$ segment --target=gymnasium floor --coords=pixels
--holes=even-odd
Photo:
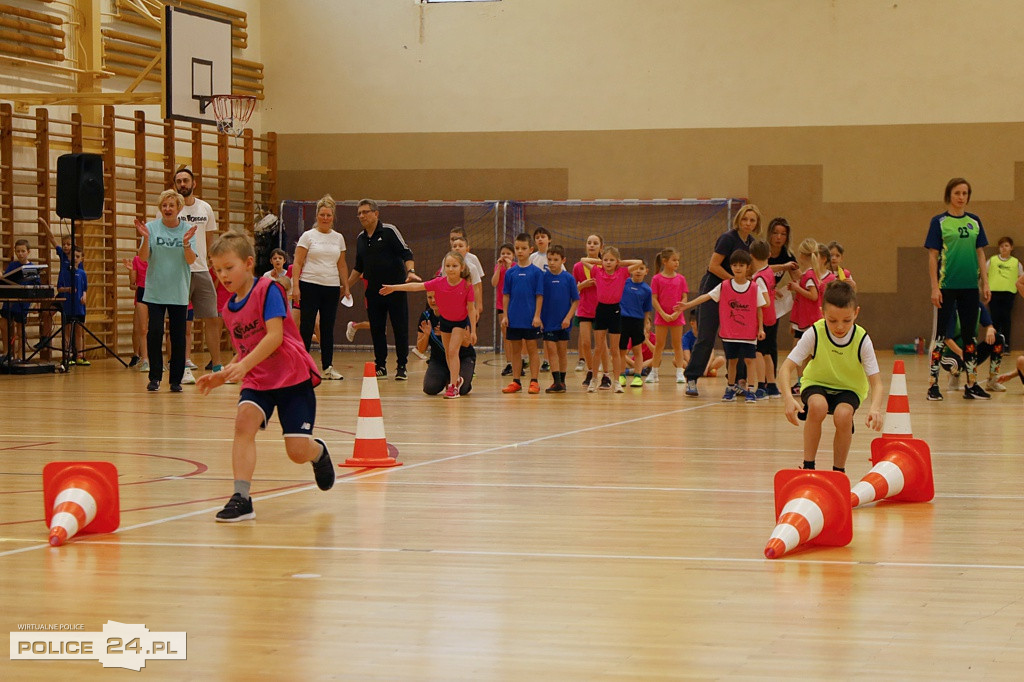
[[[411,363],[409,383],[379,382],[387,437],[404,466],[386,470],[340,469],[337,485],[326,494],[314,488],[310,467],[291,464],[283,454],[276,418],[262,437],[254,490],[256,521],[217,525],[212,519],[232,491],[229,456],[236,389],[227,385],[210,396],[145,393],[143,376],[104,360],[66,376],[0,377],[0,611],[10,632],[25,623],[84,624],[84,631],[100,631],[107,620],[144,624],[153,632],[187,632],[187,660],[148,660],[144,679],[542,680],[655,679],[1019,679],[1024,666],[1024,388],[1016,381],[989,403],[967,402],[950,392],[943,403],[925,402],[926,359],[908,358],[912,431],[932,446],[937,498],[930,504],[885,503],[854,510],[854,539],[846,548],[802,548],[776,561],[761,558],[774,524],[772,475],[800,462],[801,433],[782,416],[781,402],[720,404],[723,380],[702,381],[702,399],[685,399],[682,386],[667,382],[624,394],[584,394],[572,372],[568,395],[501,395],[500,363],[482,353],[472,396],[451,402],[421,394],[422,362]],[[120,471],[121,529],[115,534],[80,536],[60,549],[45,545],[40,472],[47,461],[111,460]],[[317,433],[328,441],[336,464],[351,455],[364,353],[340,355],[346,380],[319,387]],[[0,659],[0,679],[94,679],[120,674],[93,661],[16,661]],[[854,483],[867,472],[870,439],[861,414],[847,471]],[[832,428],[826,426],[820,463],[829,469]],[[888,391],[892,356],[879,357]]]

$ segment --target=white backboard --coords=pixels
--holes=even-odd
[[[216,125],[212,107],[204,107],[205,98],[215,95],[232,93],[232,24],[227,20],[168,5],[164,7],[163,44],[164,117]]]

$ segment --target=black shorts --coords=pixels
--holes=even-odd
[[[723,341],[723,346],[727,360],[738,359],[754,359],[756,356],[756,344],[730,341]]]
[[[506,327],[506,339],[510,341],[529,340],[535,340],[541,338],[541,332],[540,328],[533,327],[525,328]]]
[[[644,330],[644,320],[641,318],[625,317],[621,317],[621,335],[619,341],[619,350],[627,350],[631,341],[633,348],[639,348],[643,343],[645,337]]]
[[[777,343],[778,321],[774,325],[764,325],[765,339],[757,341],[756,348],[756,352],[766,356],[774,356],[777,352]]]
[[[27,313],[23,312],[18,312],[7,309],[0,310],[0,317],[9,320],[14,323],[21,324],[25,324],[27,320]]]
[[[254,405],[262,411],[263,415],[261,429],[265,429],[276,406],[284,437],[311,436],[315,422],[316,410],[316,399],[312,381],[308,380],[297,385],[264,391],[247,388],[242,389],[239,396],[238,404],[248,403]]]
[[[805,406],[812,395],[821,395],[825,397],[828,407],[828,414],[832,415],[839,404],[844,403],[851,405],[854,411],[859,408],[860,400],[856,393],[852,391],[844,389],[832,389],[815,385],[803,389],[801,392],[801,398]],[[799,420],[806,420],[807,409],[797,415]]]
[[[594,317],[577,316],[574,318],[577,325],[581,323],[585,322],[593,324],[594,320]]]
[[[144,303],[143,298],[145,291],[145,287],[140,286],[136,288],[135,303]]]
[[[617,334],[621,333],[621,323],[620,304],[616,303],[612,304],[598,303],[595,316],[593,319],[593,329],[596,331],[605,330],[610,334]]]
[[[451,333],[456,328],[460,328],[467,329],[469,326],[469,318],[467,317],[459,321],[452,321],[448,320],[441,315],[439,324],[441,333]]]
[[[542,339],[547,342],[553,342],[570,341],[571,333],[569,329],[556,329],[558,330],[547,331],[543,332]]]

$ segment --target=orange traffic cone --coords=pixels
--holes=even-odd
[[[43,472],[44,486],[45,521],[49,529],[49,544],[54,547],[62,545],[78,533],[111,533],[119,527],[119,493],[116,467],[108,462],[52,462],[45,465]]]
[[[896,359],[894,365],[891,386],[888,398],[882,433],[883,437],[900,438],[908,438],[912,437],[904,360]]]
[[[913,438],[894,438],[882,436],[873,440],[871,444],[871,461],[874,466],[862,480],[853,486],[851,493],[852,507],[885,499],[893,501],[924,502],[932,500],[934,496],[934,487],[929,445],[925,441]]]
[[[348,467],[389,467],[402,465],[389,455],[384,428],[381,404],[376,376],[376,367],[374,362],[365,362],[364,372],[353,453],[352,457],[339,466]]]
[[[845,546],[852,540],[852,516],[849,501],[850,480],[842,472],[795,469],[778,471],[774,478],[775,500],[777,523],[764,550],[765,557],[769,559],[778,558],[802,544],[811,544],[831,546]]]

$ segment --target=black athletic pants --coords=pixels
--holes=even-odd
[[[955,313],[960,325],[964,363],[969,377],[973,379],[977,373],[976,334],[979,316],[980,297],[978,289],[941,289],[942,303],[938,310],[934,344],[931,354],[931,384],[937,383],[941,356],[950,322]]]
[[[318,312],[320,317],[320,333],[319,340],[321,351],[321,362],[323,370],[333,366],[334,329],[340,298],[340,286],[326,286],[300,281],[300,335],[308,352],[310,348]]]
[[[169,323],[170,346],[169,377],[171,386],[181,384],[185,367],[186,349],[186,321],[188,304],[180,305],[147,303],[148,309],[147,348],[150,362],[149,377],[150,381],[161,381],[163,373],[163,343],[164,319],[166,313]]]
[[[386,324],[390,316],[394,339],[398,368],[407,366],[409,349],[408,310],[408,298],[406,292],[399,291],[386,296],[380,295],[369,286],[365,295],[376,364],[377,369],[386,368],[387,348]]]

